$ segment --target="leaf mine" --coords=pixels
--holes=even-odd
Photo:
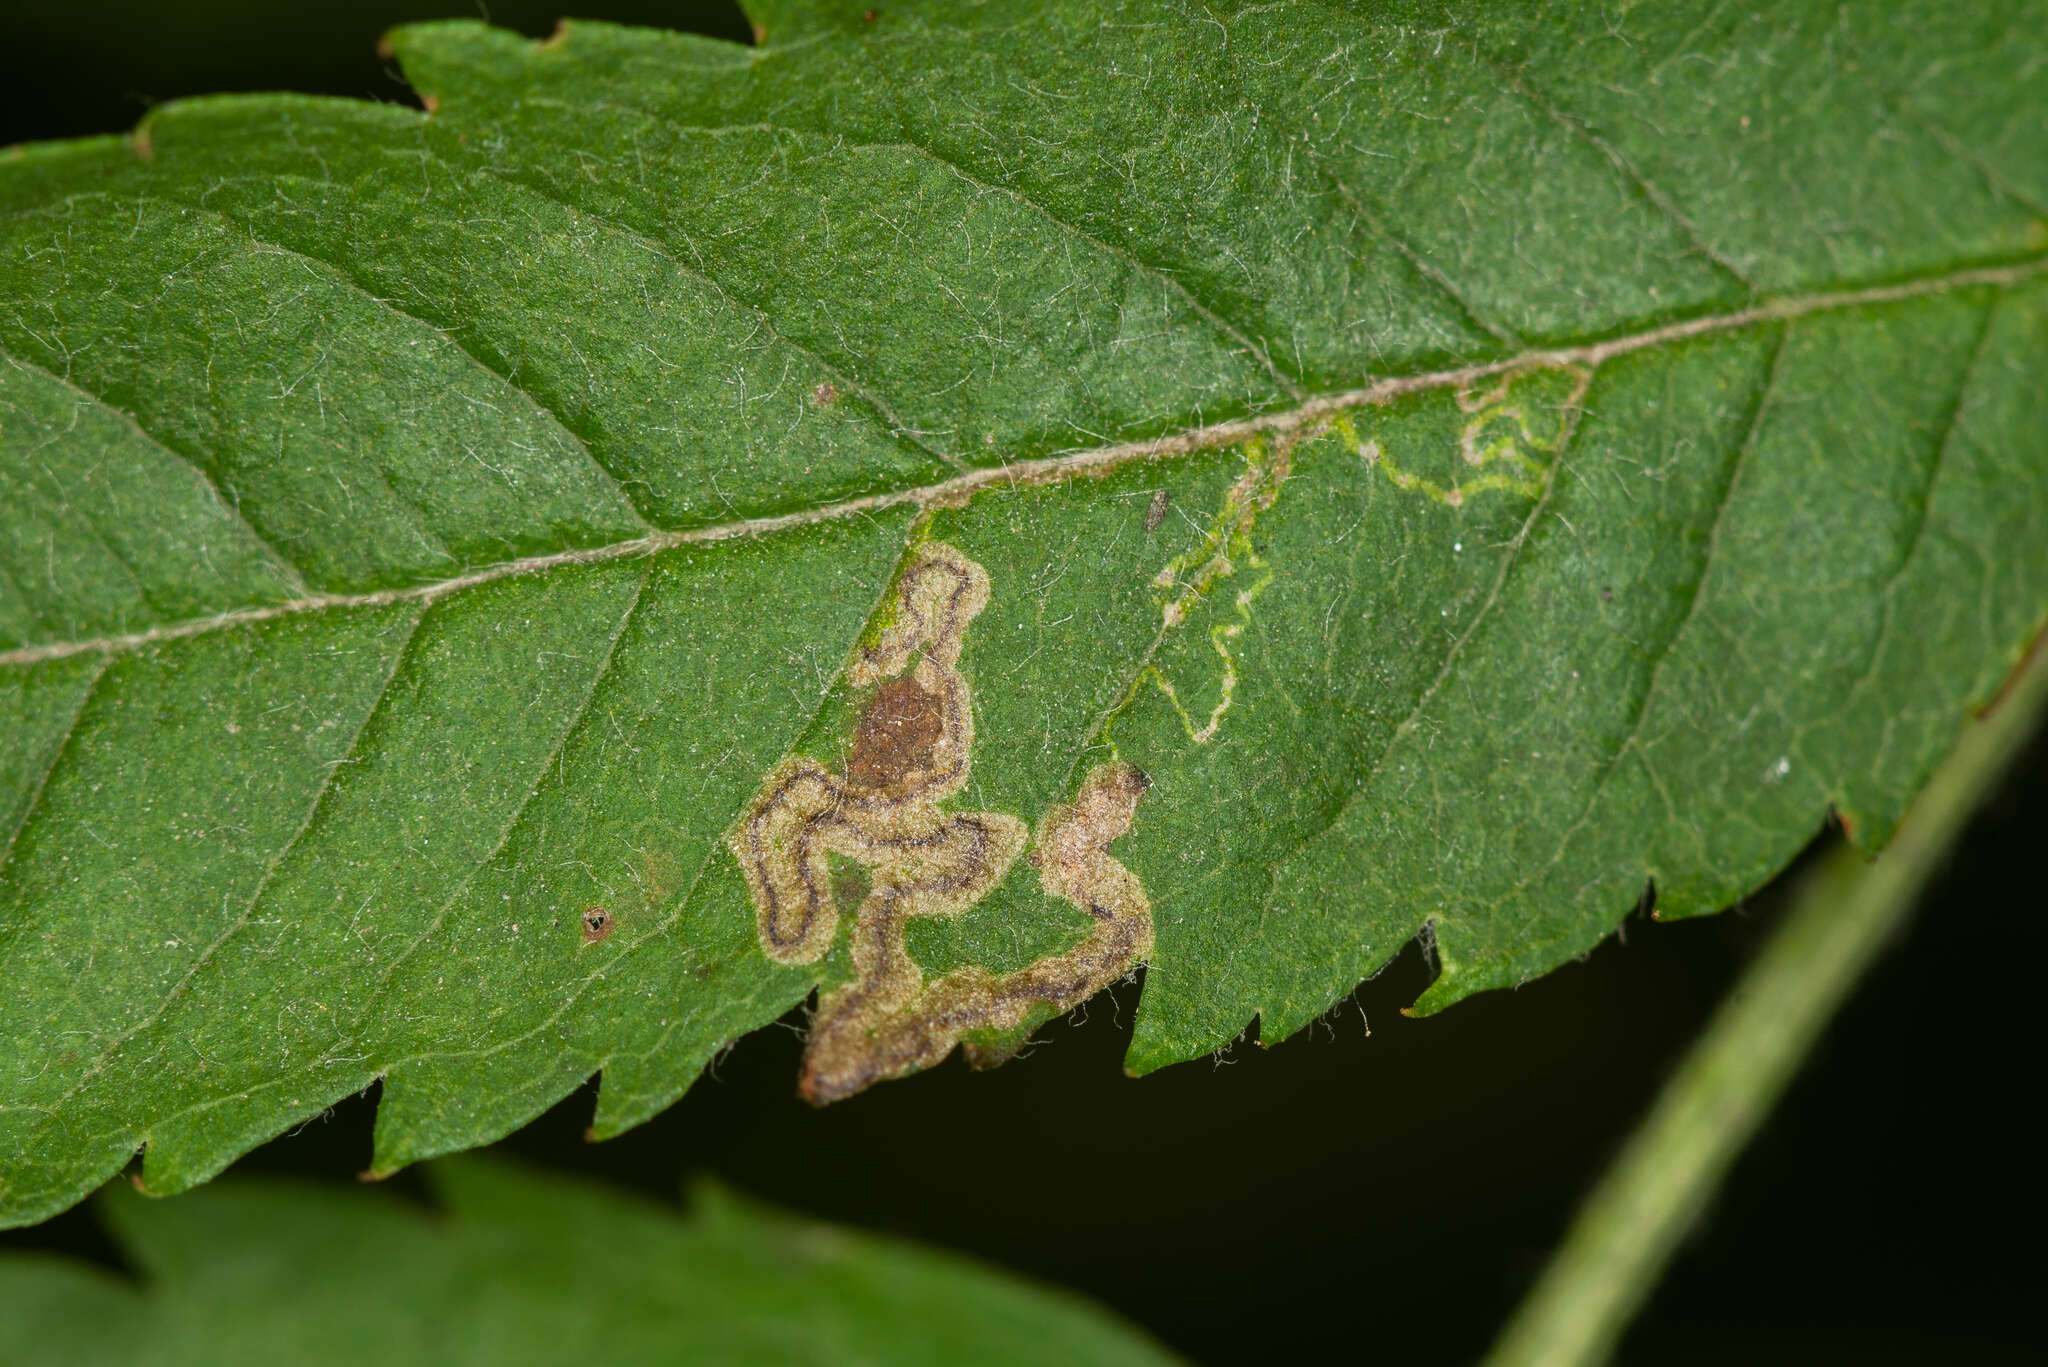
[[[1336,416],[1332,425],[1345,445],[1396,488],[1455,509],[1482,493],[1505,492],[1529,499],[1537,498],[1553,460],[1569,436],[1593,377],[1592,369],[1576,362],[1507,372],[1474,379],[1458,387],[1453,396],[1458,411],[1465,418],[1456,435],[1457,455],[1451,474],[1442,482],[1417,472],[1405,457],[1398,463],[1379,438],[1361,436],[1349,414]],[[1537,377],[1570,385],[1568,394],[1556,399],[1527,392]]]
[[[814,963],[831,949],[844,903],[857,899],[850,947],[855,977],[822,997],[806,1053],[800,1089],[811,1102],[824,1104],[941,1061],[967,1034],[1013,1035],[1074,1006],[1128,972],[1153,945],[1150,905],[1137,878],[1106,851],[1126,830],[1149,781],[1132,765],[1113,761],[1090,771],[1073,805],[1054,805],[1043,818],[1031,860],[1046,893],[1087,911],[1097,925],[1081,943],[1000,978],[977,966],[962,967],[929,985],[905,946],[905,924],[915,916],[958,916],[1000,884],[1026,846],[1027,825],[1008,813],[940,810],[968,781],[973,741],[972,697],[957,666],[966,631],[989,599],[985,569],[948,545],[927,543],[898,581],[895,621],[853,663],[847,678],[856,689],[871,689],[839,773],[801,755],[777,765],[728,843],[748,883],[761,951],[777,963]],[[1003,1062],[1015,1049],[972,1041],[967,1055],[980,1068]],[[831,865],[834,855],[866,870],[865,881]]]

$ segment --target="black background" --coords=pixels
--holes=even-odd
[[[796,1017],[745,1040],[679,1106],[640,1130],[600,1147],[581,1142],[594,1093],[586,1088],[500,1147],[672,1202],[688,1174],[706,1173],[785,1207],[956,1248],[1099,1298],[1198,1360],[1214,1363],[1369,1355],[1416,1365],[1471,1361],[1518,1300],[1586,1190],[1777,916],[1782,883],[1721,917],[1664,926],[1638,916],[1591,956],[1515,993],[1490,993],[1420,1023],[1397,1014],[1429,977],[1414,948],[1302,1038],[1130,1082],[1117,1068],[1137,993],[1129,987],[1048,1030],[1029,1056],[990,1076],[949,1065],[817,1113],[795,1101]],[[1863,986],[1691,1239],[1622,1349],[1626,1362],[1924,1362],[2037,1360],[2048,1268],[2043,1142],[2027,1100],[2042,1088],[2035,1003],[2048,931],[2036,841],[2048,825],[2048,742],[2036,742],[1967,838],[1908,933]],[[482,13],[459,0],[0,0],[0,142],[123,130],[155,101],[216,90],[296,89],[399,102],[412,96],[374,44],[382,30],[407,19]],[[349,1183],[368,1155],[374,1091],[252,1154],[237,1167]],[[574,13],[747,38],[735,7],[657,0],[584,0]],[[119,1263],[87,1208],[0,1238],[0,1246],[48,1248]],[[491,19],[538,37],[568,0],[492,4]]]

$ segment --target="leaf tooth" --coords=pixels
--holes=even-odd
[[[418,1058],[396,1065],[385,1077],[375,1127],[371,1162],[364,1176],[381,1179],[424,1159],[491,1144],[535,1119],[580,1086],[595,1070],[594,1062],[579,1054],[554,1054],[548,1042],[530,1041],[543,1047],[478,1053],[458,1052]]]
[[[648,1121],[679,1100],[709,1063],[710,1054],[694,1058],[677,1058],[675,1050],[665,1049],[645,1057],[617,1059],[607,1063],[601,1076],[595,1113],[586,1136],[593,1141],[611,1139]]]
[[[151,1124],[144,1142],[141,1167],[135,1181],[138,1188],[153,1196],[170,1196],[212,1180],[246,1152],[286,1131],[322,1115],[336,1104],[373,1083],[367,1075],[342,1078],[289,1080],[287,1093],[257,1092],[186,1110]]]

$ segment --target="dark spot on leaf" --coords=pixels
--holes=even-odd
[[[835,386],[830,381],[821,383],[812,390],[811,398],[814,404],[821,407],[828,406],[835,404],[839,396]]]
[[[876,10],[870,9],[863,12],[862,18],[864,22],[872,24],[877,21],[878,15]]]
[[[901,675],[884,683],[863,713],[854,735],[846,769],[847,781],[860,788],[885,788],[931,765],[933,748],[945,733],[939,702],[910,675]]]
[[[1170,495],[1164,488],[1156,491],[1147,510],[1144,521],[1144,528],[1148,534],[1156,532],[1165,519],[1170,503]]]
[[[596,943],[610,937],[616,926],[616,920],[607,908],[600,906],[591,906],[582,913],[582,935],[585,943]]]

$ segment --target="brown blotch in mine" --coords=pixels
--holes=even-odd
[[[582,939],[587,944],[596,943],[608,938],[616,928],[616,919],[608,909],[602,906],[591,906],[582,913]]]
[[[829,382],[822,382],[815,387],[811,393],[812,402],[819,407],[829,406],[837,402],[839,395],[834,385]]]
[[[1144,518],[1144,528],[1147,534],[1155,533],[1165,520],[1170,504],[1170,496],[1167,490],[1161,489],[1154,493]]]
[[[846,780],[859,787],[882,788],[899,783],[914,772],[931,768],[934,748],[944,736],[944,719],[937,700],[909,676],[899,676],[884,683],[866,709],[857,725],[846,766]]]

